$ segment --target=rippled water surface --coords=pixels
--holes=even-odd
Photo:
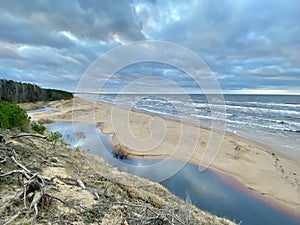
[[[165,94],[155,95],[132,95],[128,94],[114,95],[94,95],[84,94],[80,96],[104,102],[116,104],[122,107],[142,112],[150,113],[177,120],[181,120],[207,127],[211,127],[212,121],[220,121],[226,125],[226,130],[247,138],[260,142],[269,146],[284,154],[288,155],[300,161],[300,100],[300,95],[224,95],[224,101],[222,102],[222,96],[188,95]]]

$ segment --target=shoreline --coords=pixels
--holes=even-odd
[[[292,209],[288,206],[285,204],[283,204],[276,199],[270,198],[265,196],[266,194],[250,187],[248,187],[244,184],[242,179],[238,176],[231,174],[214,166],[213,166],[206,168],[209,170],[213,172],[219,176],[222,180],[234,187],[237,188],[243,192],[248,195],[251,195],[252,198],[259,199],[263,202],[271,206],[292,216],[300,220],[299,211],[297,210]],[[168,159],[182,161],[186,161],[182,158],[179,158],[175,156],[163,155],[136,155],[132,153],[126,151],[128,159],[136,159],[149,160],[154,159],[161,160]],[[198,162],[193,160],[194,159],[189,159],[188,163],[201,167]]]
[[[231,182],[237,182],[253,192],[254,196],[259,198],[279,209],[286,211],[297,216],[300,211],[300,199],[299,195],[300,187],[300,169],[295,160],[257,142],[243,138],[226,131],[220,151],[210,167],[215,170],[230,177]],[[53,121],[68,122],[84,122],[101,125],[101,132],[105,134],[113,134],[112,140],[114,145],[120,144],[129,155],[130,157],[149,158],[161,158],[170,157],[189,162],[198,165],[205,147],[203,141],[210,131],[208,128],[196,127],[190,124],[181,124],[192,135],[196,130],[201,131],[203,136],[200,136],[201,142],[197,139],[197,147],[191,158],[187,159],[185,155],[184,145],[180,146],[184,150],[178,151],[174,156],[172,149],[176,143],[176,138],[178,134],[173,137],[169,133],[175,134],[178,127],[179,122],[165,118],[162,119],[170,130],[166,137],[166,142],[161,144],[150,152],[140,152],[127,147],[118,139],[119,132],[116,134],[110,120],[110,114],[113,106],[105,103],[88,100],[75,97],[75,100],[59,101],[48,104],[57,107],[51,111],[31,114],[32,119],[37,121],[41,119],[49,119]],[[158,118],[158,116],[154,115],[130,111],[132,129],[139,138],[144,138],[148,136],[145,133],[149,127],[149,122]],[[117,109],[118,112],[128,112],[124,109]],[[188,145],[187,141],[192,140],[188,136],[184,143]],[[73,109],[73,101],[74,103],[74,112]],[[125,127],[121,127],[121,130]]]

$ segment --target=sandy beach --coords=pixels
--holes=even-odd
[[[227,132],[223,135],[222,133],[211,131],[210,129],[199,127],[189,124],[163,118],[153,115],[130,111],[116,107],[111,105],[75,97],[74,100],[59,101],[48,103],[56,109],[49,111],[29,114],[33,121],[70,121],[83,122],[101,125],[101,131],[106,134],[113,134],[112,140],[114,144],[133,157],[171,157],[198,164],[206,165],[210,163],[210,167],[233,177],[236,181],[241,183],[254,192],[259,194],[267,201],[277,203],[276,206],[286,209],[296,214],[300,212],[300,170],[299,161],[277,152],[266,146],[251,140],[246,139]],[[202,160],[205,153],[208,160]],[[213,156],[218,149],[216,157]]]

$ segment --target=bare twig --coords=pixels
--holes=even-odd
[[[26,199],[27,185],[24,185],[23,192],[23,197],[24,207],[27,208]]]
[[[12,151],[16,157],[17,155],[18,157],[18,155],[13,148]]]
[[[13,216],[6,222],[2,225],[7,225],[11,223],[16,219],[17,219],[17,217],[23,212],[18,211],[20,212],[18,212]]]
[[[21,170],[12,170],[14,171],[10,171],[4,174],[1,174],[0,177],[4,177],[10,175],[14,173],[22,173],[25,171]]]
[[[28,179],[30,179],[30,176],[25,172],[27,171],[21,170],[12,170],[14,171],[10,171],[4,174],[1,174],[0,177],[4,177],[10,175],[14,173],[21,173]]]
[[[11,156],[12,160],[20,167],[21,167],[25,172],[30,173],[32,172],[23,165],[16,160],[14,156]]]
[[[95,198],[97,200],[101,199],[100,198],[100,197],[97,192],[94,192]]]
[[[42,195],[42,191],[36,191],[33,199],[30,206],[30,209],[34,208],[35,214],[36,217],[38,214],[38,210],[37,205],[39,202],[43,194]]]
[[[6,156],[4,159],[0,161],[0,163],[2,163],[6,162]]]

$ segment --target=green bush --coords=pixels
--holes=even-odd
[[[33,133],[44,134],[44,133],[46,129],[46,127],[44,125],[37,122],[32,122],[31,125],[31,131],[32,129]]]
[[[62,138],[62,134],[59,132],[50,132],[52,133],[48,136],[48,140],[50,140],[51,141],[53,145],[55,145],[57,141],[58,140]]]
[[[16,104],[12,103],[10,103],[0,100],[0,128],[9,129],[15,128],[19,129],[23,131],[27,131],[29,126],[30,120],[26,112]]]

